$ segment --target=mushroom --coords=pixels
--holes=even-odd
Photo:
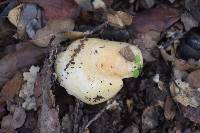
[[[111,98],[117,94],[122,87],[123,83],[122,79],[124,78],[135,77],[139,76],[139,72],[143,64],[143,60],[141,51],[135,46],[131,44],[122,42],[109,41],[95,38],[90,38],[86,39],[82,39],[74,41],[65,51],[58,54],[55,63],[55,69],[60,85],[64,87],[70,95],[72,95],[84,102],[92,105],[96,104],[101,103]]]

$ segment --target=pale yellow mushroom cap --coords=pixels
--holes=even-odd
[[[120,42],[110,41],[94,38],[89,38],[84,40],[82,39],[76,41],[69,45],[66,51],[59,53],[57,57],[55,64],[55,69],[61,86],[65,88],[69,94],[74,96],[84,102],[92,105],[100,103],[105,101],[111,98],[117,94],[122,87],[123,83],[122,78],[134,77],[133,73],[136,69],[136,74],[139,68],[140,69],[143,64],[143,61],[141,52],[136,46],[126,43]]]

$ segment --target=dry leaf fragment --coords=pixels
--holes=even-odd
[[[26,115],[25,110],[21,107],[16,107],[12,117],[11,124],[12,128],[15,129],[20,128],[24,123],[26,119]]]
[[[189,85],[188,83],[184,82],[182,82],[182,81],[178,79],[170,85],[170,91],[172,95],[174,100],[177,102],[181,103],[183,106],[198,107],[200,104],[200,91],[197,89],[192,89]]]
[[[21,89],[22,81],[23,81],[22,78],[22,74],[19,72],[17,72],[11,80],[6,83],[3,87],[1,91],[1,95],[6,99],[4,100],[10,100],[12,101],[15,95],[17,95],[20,89]]]
[[[8,18],[11,23],[17,27],[17,25],[18,25],[21,12],[21,7],[22,9],[23,4],[21,4],[11,10],[8,15]]]
[[[4,116],[2,119],[1,124],[1,128],[4,129],[10,129],[11,127],[12,115],[6,115],[8,116]]]
[[[155,0],[140,0],[140,2],[142,6],[143,7],[147,9],[153,7],[155,4]]]
[[[180,59],[176,59],[175,62],[175,67],[179,70],[185,70],[192,71],[197,69],[200,68],[200,62],[198,61],[196,61],[192,59],[190,59],[187,61]]]
[[[140,33],[145,33],[151,31],[151,30],[160,32],[164,31],[174,23],[179,20],[180,16],[179,11],[177,9],[171,8],[167,6],[162,5],[157,7],[156,7],[137,14],[133,17],[133,21],[132,26],[133,30]]]
[[[142,127],[143,131],[147,131],[156,127],[157,125],[158,127],[159,122],[158,124],[159,116],[160,112],[159,114],[159,108],[156,106],[150,106],[144,109],[146,110],[143,111],[142,118]]]
[[[21,2],[36,3],[44,9],[46,17],[50,20],[64,19],[67,18],[76,18],[79,14],[80,10],[77,4],[74,0],[20,0]]]
[[[167,120],[172,120],[174,117],[176,113],[176,109],[174,104],[171,98],[172,97],[167,97],[165,101],[164,108],[164,115]]]
[[[26,119],[26,114],[23,108],[21,107],[16,107],[14,111],[13,115],[8,115],[4,117],[3,117],[1,125],[1,128],[8,129],[16,129],[21,127],[24,123]]]
[[[25,39],[27,34],[29,38],[33,38],[34,37],[37,30],[43,27],[45,23],[45,19],[41,9],[38,5],[34,4],[20,4],[20,5],[11,10],[8,15],[8,18],[11,23],[17,27],[17,32],[18,38],[23,39]]]
[[[75,0],[75,1],[79,6],[85,10],[92,11],[93,9],[93,8],[92,4],[90,0]]]
[[[0,60],[0,86],[1,86],[13,76],[17,70],[18,70],[31,65],[36,64],[42,59],[47,51],[47,49],[41,48],[39,48],[35,46],[30,43],[22,43],[28,46],[23,48],[22,48],[13,53],[7,55]]]
[[[190,85],[191,86],[195,88],[200,88],[200,69],[197,70],[192,72],[188,75],[188,76],[186,80]]]
[[[126,26],[130,26],[132,22],[132,16],[124,12],[120,11],[114,11],[112,12],[107,14],[107,17],[108,23],[112,26],[120,28],[124,28]]]
[[[195,108],[191,107],[186,107],[182,106],[181,109],[182,110],[185,117],[194,122],[200,124],[200,107]]]
[[[155,31],[154,34],[153,32],[149,32],[149,33],[143,34],[138,34],[136,39],[134,39],[134,44],[139,45],[137,46],[141,49],[143,56],[144,60],[147,62],[151,62],[157,60],[152,56],[151,52],[155,49],[156,49],[157,43],[158,40],[156,40],[152,39],[157,37],[156,36],[161,33],[159,33],[156,35]],[[153,33],[153,34],[154,35],[150,34],[151,33]]]
[[[181,16],[181,20],[183,23],[186,31],[188,31],[194,27],[197,27],[198,25],[198,21],[193,18],[192,15],[191,16],[188,12],[184,12]]]
[[[37,31],[37,32],[32,41],[32,42],[38,46],[43,47],[47,47],[51,39],[54,38],[52,44],[56,44],[61,42],[62,41],[66,40],[66,36],[62,33],[65,33],[69,31],[71,31],[73,30],[75,25],[74,26],[74,21],[71,19],[64,19],[60,20],[55,20],[49,21],[45,27]]]

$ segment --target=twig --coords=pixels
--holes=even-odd
[[[86,36],[86,37],[93,34],[102,29],[103,29],[103,27],[107,26],[108,22],[107,21],[102,24],[94,28],[93,30],[84,32],[84,33]]]
[[[76,103],[74,111],[74,122],[73,133],[77,133],[78,132],[78,128],[79,116],[79,111],[81,103],[81,101],[77,99],[76,98]]]
[[[118,103],[114,100],[115,101],[110,102],[112,101],[109,101],[108,105],[104,107],[101,111],[92,118],[85,127],[85,130],[87,130],[90,125],[99,118],[100,118],[100,117],[105,111],[110,109],[115,106],[118,106]]]

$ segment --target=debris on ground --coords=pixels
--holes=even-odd
[[[99,133],[183,133],[200,133],[200,29],[199,25],[200,21],[200,4],[199,0],[123,0],[0,0],[0,115],[1,133]]]

